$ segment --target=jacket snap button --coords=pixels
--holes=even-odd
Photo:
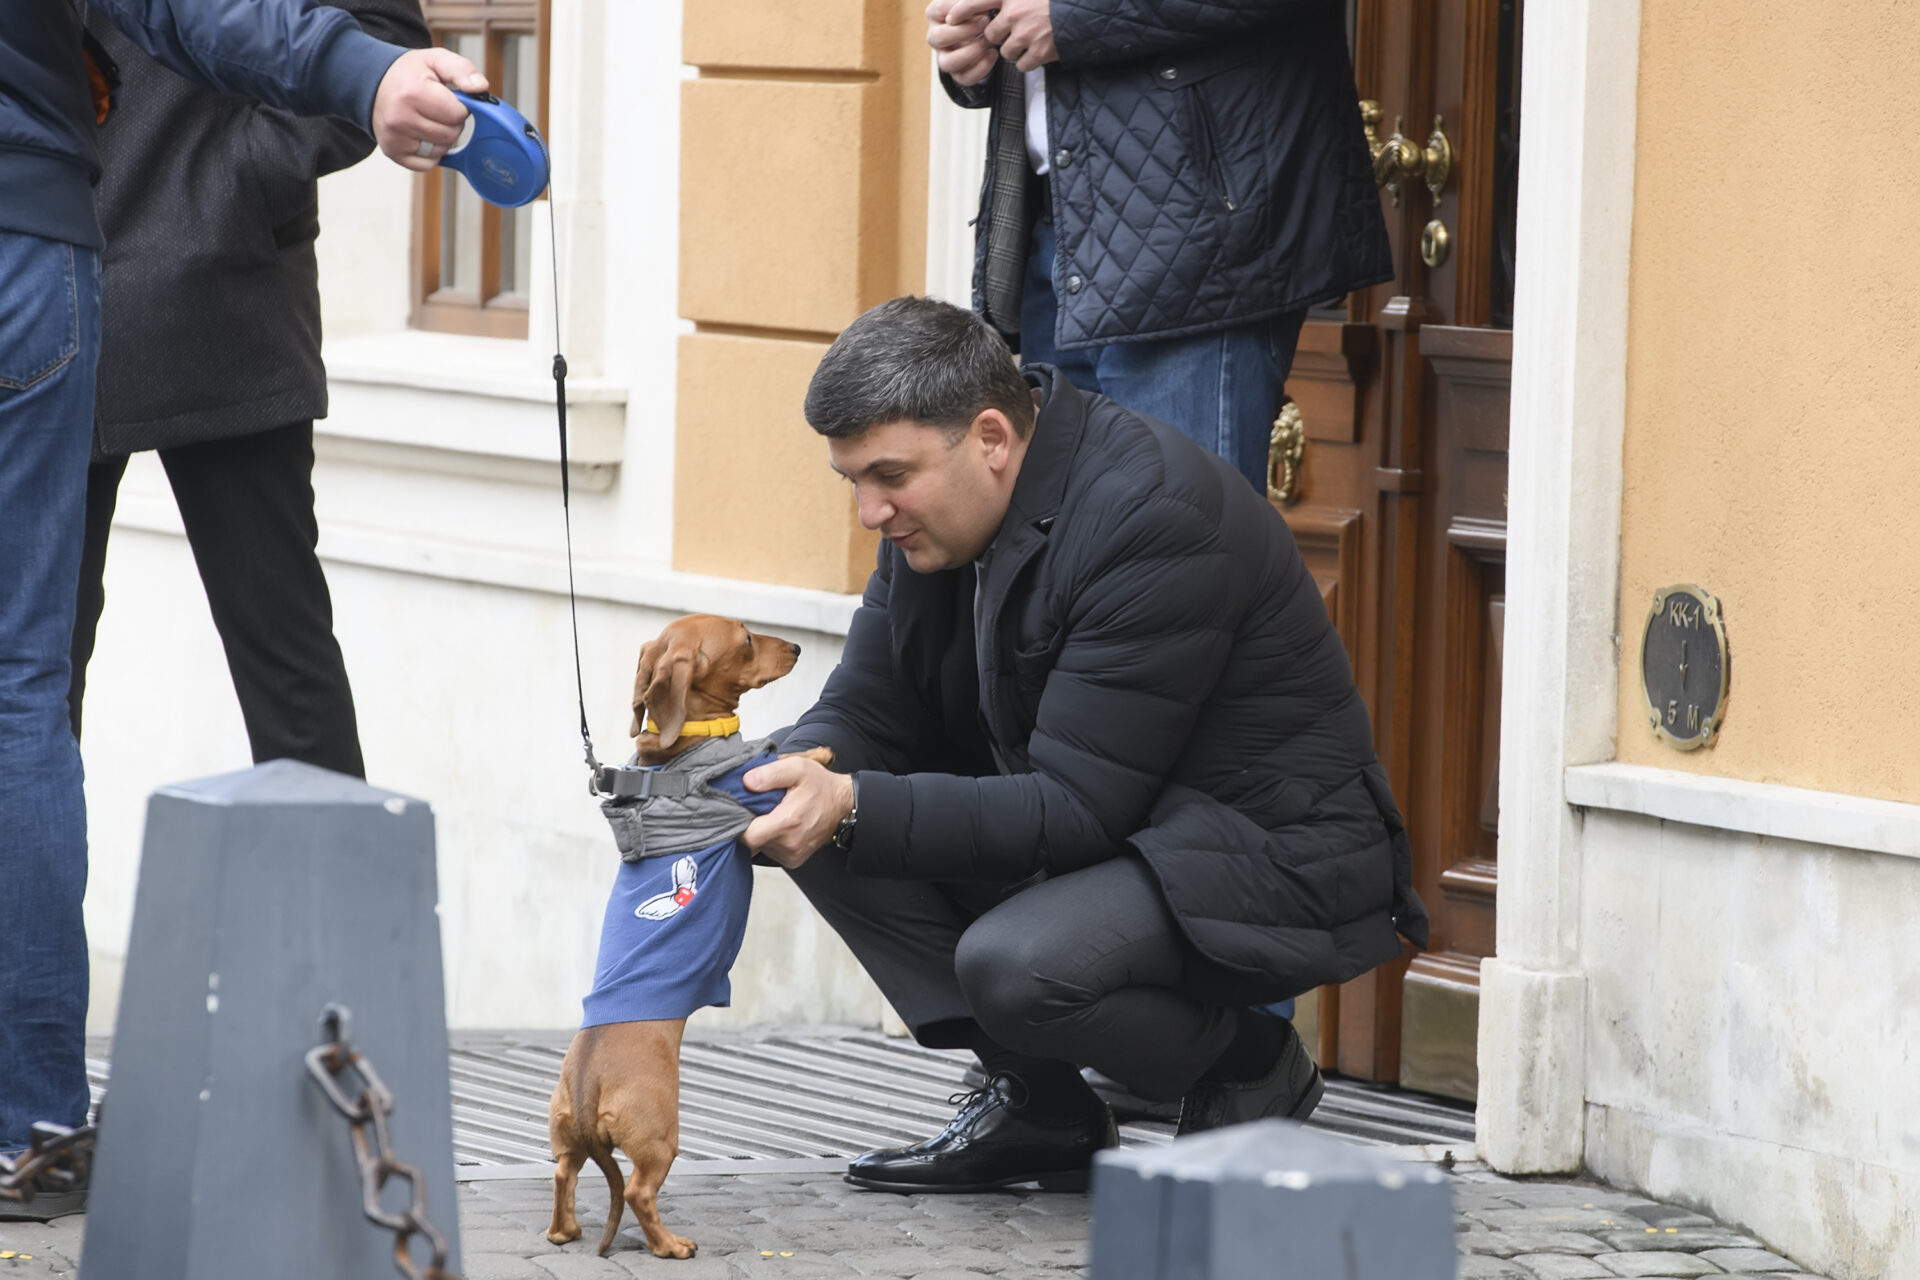
[[[1162,68],[1158,73],[1159,77],[1164,80],[1171,81],[1177,78],[1177,70],[1172,67]]]
[[[1062,168],[1070,166],[1073,157],[1071,150],[1063,148],[1056,153],[1053,161],[1055,166]]]
[[[1083,285],[1083,281],[1081,277],[1077,275],[1073,275],[1068,278],[1066,282],[1066,288],[1069,294],[1076,294],[1081,291]]]

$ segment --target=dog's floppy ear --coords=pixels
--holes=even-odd
[[[655,639],[644,643],[640,651],[631,703],[633,714],[629,731],[629,738],[638,738],[644,730],[646,691],[652,680],[657,661],[665,646],[662,641]]]
[[[686,719],[686,700],[696,656],[692,651],[681,649],[659,654],[644,692],[644,706],[657,726],[661,746],[671,746],[678,737]]]

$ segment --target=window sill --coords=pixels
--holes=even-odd
[[[1920,858],[1920,805],[1611,762],[1567,768],[1564,776],[1567,802],[1577,807],[1614,811],[1820,846]]]
[[[558,484],[559,450],[550,359],[524,341],[409,330],[326,342],[323,353],[330,389],[330,416],[316,424],[316,435],[335,443],[330,452],[366,461]],[[570,377],[567,384],[569,461],[572,479],[590,489],[609,488],[624,448],[626,388],[606,378]]]

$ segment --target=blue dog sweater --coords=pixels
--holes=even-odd
[[[743,943],[752,889],[751,855],[736,835],[695,851],[622,862],[604,917],[593,988],[583,1001],[583,1028],[618,1022],[683,1018],[704,1007],[730,1004],[730,969]],[[750,792],[741,780],[746,772],[776,758],[767,750],[705,784],[755,815],[769,813],[785,795],[784,791]]]

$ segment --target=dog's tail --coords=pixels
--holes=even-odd
[[[619,1231],[624,1208],[623,1179],[610,1149],[592,1145],[588,1151],[589,1156],[605,1175],[609,1185],[610,1199],[605,1226],[598,1250],[599,1256],[605,1256]]]

